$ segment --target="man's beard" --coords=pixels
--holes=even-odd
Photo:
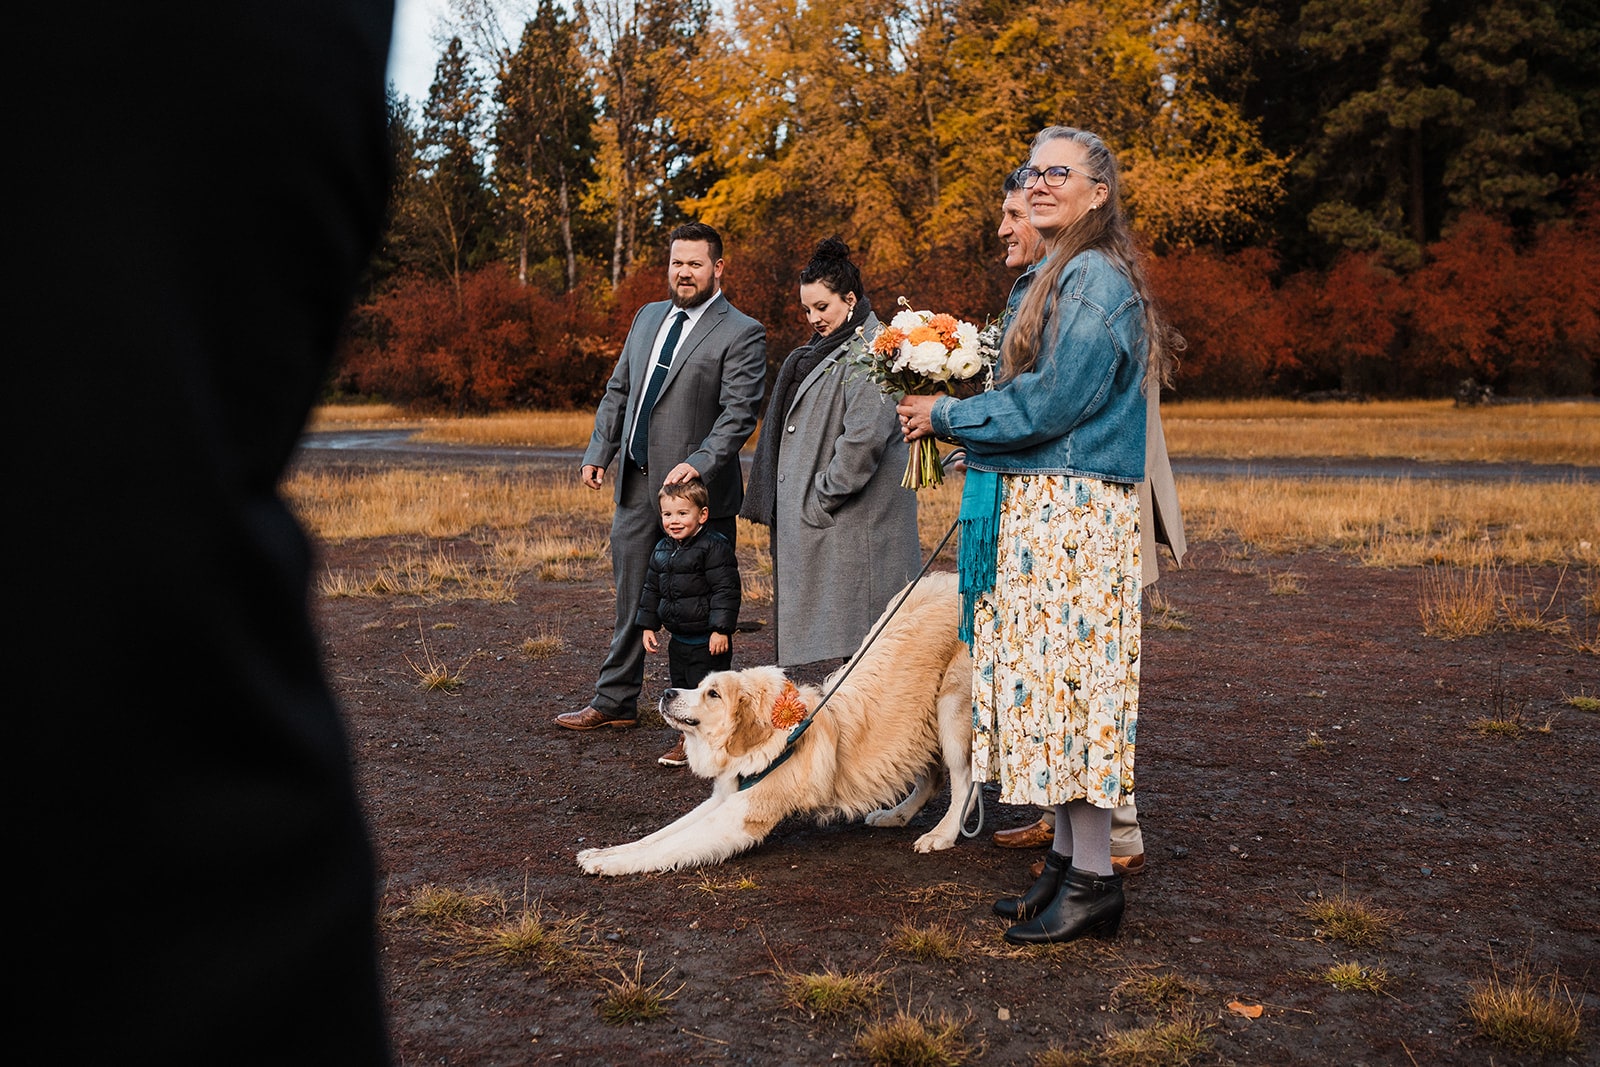
[[[671,291],[671,301],[674,307],[682,309],[691,309],[699,306],[709,300],[715,292],[715,281],[703,288],[697,288],[694,293],[686,297],[682,296],[678,287],[674,286]]]

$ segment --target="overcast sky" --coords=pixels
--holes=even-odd
[[[414,108],[419,109],[426,99],[440,51],[433,39],[434,27],[448,11],[448,0],[396,0],[395,23],[388,68],[388,80],[394,83],[400,93],[411,98]]]

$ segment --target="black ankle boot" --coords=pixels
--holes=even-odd
[[[1067,942],[1089,934],[1109,938],[1117,934],[1125,904],[1121,875],[1102,876],[1073,868],[1066,872],[1057,895],[1035,919],[1012,927],[1004,933],[1005,941],[1020,944],[1046,944]]]
[[[1006,898],[996,901],[993,906],[994,914],[1015,921],[1031,920],[1055,898],[1070,866],[1070,857],[1063,856],[1053,851],[1047,853],[1043,872],[1030,889],[1021,897]]]

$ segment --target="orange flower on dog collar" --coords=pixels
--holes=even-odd
[[[805,716],[808,710],[796,686],[792,681],[787,681],[783,691],[773,705],[772,720],[774,728],[787,729],[797,725]]]

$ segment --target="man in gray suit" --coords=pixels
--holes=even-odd
[[[1159,576],[1157,543],[1167,545],[1179,566],[1186,551],[1186,539],[1159,412],[1160,382],[1147,379],[1147,423],[1146,480],[1140,484],[1142,586],[1150,586]],[[1014,174],[1008,174],[1003,184],[1002,222],[997,232],[1006,250],[1005,266],[1021,269],[1030,266],[1043,254],[1043,244],[1029,220],[1022,185]],[[1114,872],[1120,875],[1140,874],[1145,867],[1144,849],[1135,802],[1113,809],[1112,856]],[[1055,808],[1045,807],[1039,820],[1022,827],[994,832],[993,841],[1004,848],[1049,848],[1054,838]],[[1041,860],[1030,873],[1038,879],[1044,864]]]
[[[635,620],[651,551],[661,535],[658,495],[662,485],[699,477],[710,491],[710,527],[734,543],[736,516],[744,496],[739,451],[756,427],[766,374],[765,328],[735,309],[721,293],[722,241],[716,230],[703,223],[687,223],[672,231],[667,276],[670,299],[647,304],[636,314],[596,414],[594,430],[582,461],[581,480],[591,490],[603,487],[607,467],[616,459],[611,549],[617,601],[614,634],[588,707],[556,716],[556,724],[569,729],[628,728],[637,725],[637,704],[643,681],[644,652]]]

